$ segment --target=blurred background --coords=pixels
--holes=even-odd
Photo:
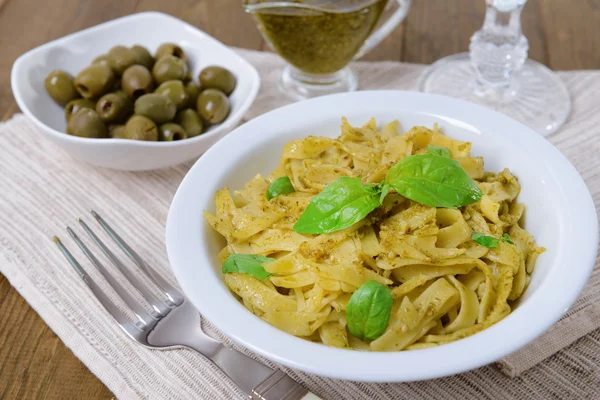
[[[32,0],[0,0],[0,46],[2,53],[0,61],[0,111],[3,121],[19,110],[10,94],[9,73],[14,60],[26,50],[62,36],[115,18],[142,11],[160,11],[173,15],[198,27],[228,45],[266,51],[266,46],[253,21],[242,9],[242,0],[54,0],[50,1]],[[600,69],[600,0],[529,0],[522,14],[523,32],[529,41],[529,57],[542,63],[555,70]],[[363,60],[389,60],[428,64],[442,57],[467,50],[470,37],[482,24],[485,7],[484,0],[413,0],[408,17],[381,45],[365,56]]]

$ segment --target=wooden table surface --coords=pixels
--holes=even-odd
[[[154,10],[171,14],[196,26],[229,45],[254,49],[264,49],[265,45],[251,18],[242,11],[241,0],[50,0],[0,0],[0,111],[3,121],[19,110],[10,91],[10,69],[15,59],[24,52],[39,45],[62,36],[112,19],[137,12]],[[63,344],[2,275],[0,275],[0,399],[111,399],[112,394]],[[530,43],[530,57],[556,70],[589,69],[600,69],[600,0],[529,0],[522,14],[523,30]],[[377,48],[364,58],[368,60],[392,60],[419,63],[430,63],[441,57],[466,50],[471,34],[481,26],[484,10],[484,0],[413,0],[413,5],[406,21]]]

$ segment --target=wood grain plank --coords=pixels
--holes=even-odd
[[[4,122],[8,120],[12,117],[14,113],[16,113],[19,109],[16,103],[17,102],[13,102],[9,104],[2,116],[1,121]]]
[[[4,276],[0,275],[0,399],[11,399],[112,399],[113,395],[72,353],[60,340],[8,282]]]
[[[1,13],[3,6],[4,8],[4,5],[8,3],[9,0],[0,0],[0,11]]]
[[[481,0],[429,0],[425,1],[415,1],[406,20],[406,50],[403,61],[417,63],[431,63],[440,58],[460,52],[468,51],[469,41],[474,32],[481,28],[485,12],[485,2]],[[530,0],[523,11],[522,17],[523,31],[530,43],[530,57],[542,62],[547,60],[544,32],[539,23],[540,17],[538,4],[539,0]]]
[[[205,31],[227,45],[260,50],[262,38],[251,17],[244,11],[240,0],[181,0],[175,1],[153,0],[139,0],[135,12],[146,11],[159,11],[173,15]]]
[[[410,62],[431,63],[442,57],[464,51],[468,48],[469,39],[473,32],[481,26],[484,9],[484,1],[476,1],[448,0],[429,0],[427,1],[414,1],[406,21],[406,50],[403,61]]]
[[[523,33],[528,40],[529,44],[529,58],[544,64],[548,63],[548,39],[541,23],[540,0],[529,0],[526,4],[521,16],[521,20]]]
[[[394,29],[389,36],[384,39],[380,44],[360,59],[362,60],[367,61],[384,61],[388,60],[393,61],[401,61],[403,57],[405,34],[405,24],[403,23]]]
[[[0,92],[0,109],[3,113],[14,102],[10,89],[10,72],[12,65],[18,56],[28,50],[49,41],[65,35],[130,13],[134,10],[137,0],[110,0],[96,1],[54,0],[47,2],[41,2],[37,0],[13,0],[6,3],[0,11],[0,47],[4,53],[0,60],[0,88],[4,89]]]
[[[403,57],[405,38],[405,34],[406,22],[403,21],[403,23],[396,27],[382,42],[363,57],[360,59],[367,61],[381,61],[386,60],[397,61],[401,61]],[[382,20],[390,16],[387,12],[382,15]]]
[[[547,38],[549,55],[547,62],[550,68],[558,70],[585,69],[600,69],[600,0],[579,0],[575,2],[556,0],[539,0],[538,8],[541,16],[539,25],[544,31]]]

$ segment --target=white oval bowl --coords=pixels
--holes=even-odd
[[[14,96],[21,110],[55,143],[76,158],[97,166],[122,170],[146,170],[162,168],[182,163],[198,157],[219,139],[238,125],[254,101],[260,86],[260,78],[255,68],[232,50],[202,31],[174,17],[156,12],[146,12],[131,15],[98,25],[47,43],[23,54],[14,63],[11,74],[11,84]],[[202,135],[181,141],[169,142],[152,142],[116,139],[94,139],[77,137],[65,134],[64,108],[54,102],[46,92],[43,79],[54,69],[60,69],[68,72],[74,76],[91,63],[94,58],[107,52],[112,47],[119,44],[129,46],[136,44],[144,46],[153,54],[160,44],[165,42],[173,42],[179,44],[187,54],[192,75],[197,84],[199,72],[206,66],[217,65],[227,67],[237,78],[236,90],[230,95],[231,109],[229,117],[221,124],[211,127]]]
[[[276,362],[311,373],[335,378],[376,382],[395,382],[429,379],[466,371],[495,361],[515,351],[535,339],[560,318],[575,300],[593,268],[598,244],[598,224],[594,204],[587,188],[575,169],[557,149],[529,128],[497,112],[463,101],[437,95],[394,91],[375,91],[339,94],[296,103],[267,113],[241,126],[213,147],[195,163],[182,182],[172,202],[166,226],[166,238],[169,261],[185,293],[202,314],[235,341]],[[509,167],[519,178],[522,188],[519,200],[527,206],[525,227],[547,251],[539,257],[531,282],[518,306],[510,315],[490,328],[464,339],[434,348],[403,352],[363,352],[333,348],[300,339],[276,329],[249,312],[232,295],[223,283],[217,255],[224,242],[204,220],[203,210],[214,211],[213,193],[224,187],[240,188],[257,173],[268,174],[278,163],[281,150],[286,142],[311,135],[339,136],[341,116],[346,116],[352,125],[363,125],[372,116],[381,124],[398,119],[404,131],[415,125],[433,126],[437,122],[444,133],[454,138],[473,143],[472,154],[484,157],[486,170],[496,172]]]

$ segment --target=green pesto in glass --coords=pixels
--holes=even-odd
[[[319,9],[288,6],[266,8],[252,13],[260,30],[273,49],[293,66],[306,73],[317,74],[329,74],[337,72],[346,66],[353,58],[362,46],[377,23],[386,5],[389,0],[374,0],[370,2],[363,0],[339,0],[335,2],[329,1],[326,6]],[[314,4],[314,1],[297,0],[293,3],[307,4]]]

